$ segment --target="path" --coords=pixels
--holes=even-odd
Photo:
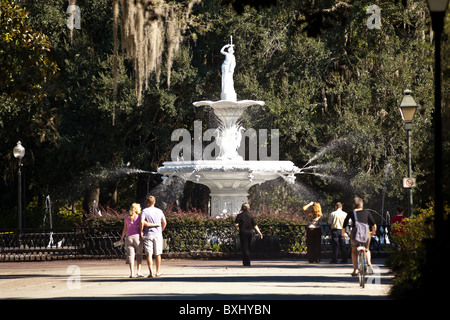
[[[0,263],[0,299],[134,299],[189,300],[193,299],[208,300],[236,300],[247,299],[260,300],[375,299],[387,299],[392,277],[382,260],[374,259],[375,273],[364,289],[359,287],[358,278],[350,278],[351,264],[330,264],[326,261],[320,264],[310,264],[302,260],[261,260],[252,262],[252,267],[243,267],[240,261],[234,260],[163,260],[162,269],[164,273],[163,277],[150,279],[146,278],[128,279],[128,266],[119,260],[79,260],[65,261]],[[149,274],[145,263],[143,267],[144,275]]]

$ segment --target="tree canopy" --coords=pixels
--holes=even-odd
[[[142,171],[153,171],[170,159],[172,130],[183,128],[193,131],[194,121],[201,119],[204,129],[218,125],[211,110],[193,107],[192,102],[206,99],[219,100],[221,48],[233,36],[236,57],[235,88],[239,99],[264,100],[266,105],[248,108],[241,122],[245,128],[280,130],[280,160],[291,160],[306,172],[297,176],[297,184],[293,187],[273,182],[252,188],[250,197],[258,211],[264,206],[275,211],[295,210],[306,201],[320,199],[325,209],[331,209],[334,201],[348,203],[355,194],[364,197],[368,206],[378,211],[394,210],[395,206],[404,202],[406,195],[401,183],[406,174],[406,135],[398,108],[405,89],[410,89],[418,105],[412,132],[413,176],[417,178],[418,186],[414,190],[415,205],[424,206],[433,195],[433,142],[432,124],[433,100],[434,38],[426,1],[395,1],[380,3],[380,29],[368,27],[367,21],[374,12],[367,12],[370,1],[276,1],[178,0],[174,1],[82,0],[70,2],[80,9],[80,29],[67,27],[67,0],[2,0],[1,4],[0,67],[1,194],[0,223],[1,227],[13,227],[16,198],[15,174],[17,167],[11,150],[19,139],[27,150],[24,160],[26,199],[29,212],[33,207],[42,208],[44,196],[51,195],[56,207],[80,209],[82,200],[87,211],[94,200],[104,206],[126,209],[160,184],[162,178]],[[203,187],[191,184],[186,186],[179,205],[203,208],[209,192]],[[445,107],[449,101],[449,19],[447,14],[443,47],[443,92]],[[27,226],[40,226],[43,210],[28,219]],[[449,163],[448,130],[444,130],[444,163]],[[449,114],[444,106],[444,129],[449,128]],[[443,180],[449,181],[448,165]],[[142,20],[130,19],[132,13]],[[450,195],[446,184],[445,197]]]

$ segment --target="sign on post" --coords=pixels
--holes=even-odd
[[[403,188],[411,188],[416,187],[416,179],[414,178],[403,178]]]

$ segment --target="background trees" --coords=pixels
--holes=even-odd
[[[416,204],[422,207],[432,194],[432,143],[431,114],[433,106],[433,37],[425,1],[389,2],[381,4],[381,29],[367,29],[367,1],[276,1],[266,6],[238,6],[236,2],[213,0],[192,2],[187,0],[173,1],[169,5],[192,9],[189,20],[180,25],[179,48],[169,60],[168,50],[162,52],[160,74],[149,73],[140,100],[136,94],[136,61],[120,40],[122,25],[118,24],[118,48],[114,50],[114,23],[113,0],[75,1],[81,11],[81,29],[68,30],[66,0],[2,1],[2,44],[1,49],[2,87],[0,119],[2,180],[0,186],[2,193],[0,216],[2,226],[14,226],[15,193],[15,165],[11,151],[18,139],[28,148],[25,163],[27,188],[26,199],[33,206],[42,207],[44,197],[50,194],[57,207],[79,210],[84,200],[84,209],[88,211],[94,200],[101,205],[127,209],[131,201],[138,201],[161,182],[159,176],[135,172],[130,169],[154,171],[168,159],[174,143],[170,141],[171,132],[179,127],[193,130],[193,121],[201,119],[205,128],[218,125],[210,110],[193,108],[192,101],[220,98],[220,65],[223,59],[219,52],[232,34],[238,63],[235,74],[235,86],[238,98],[264,100],[266,106],[250,108],[243,119],[244,128],[280,129],[280,160],[292,160],[298,167],[317,165],[297,178],[299,184],[294,188],[271,183],[252,189],[252,198],[272,209],[285,211],[313,198],[320,200],[327,211],[336,200],[349,201],[355,193],[365,198],[368,206],[378,211],[390,210],[405,197],[400,180],[406,176],[406,138],[398,108],[405,88],[411,89],[419,107],[413,125],[413,171],[419,185],[414,191]],[[21,21],[18,37],[34,34],[32,43],[47,48],[32,55],[22,63],[18,59],[31,49],[24,44],[11,48],[6,24],[7,16],[30,14]],[[179,205],[204,208],[209,192],[199,185],[187,184]],[[40,226],[43,211],[37,210],[36,218],[29,217],[27,226]],[[120,1],[118,20],[123,19],[125,1]],[[448,104],[448,78],[444,77],[444,95]],[[448,139],[445,139],[445,155],[448,160]],[[167,50],[169,36],[162,42]],[[168,23],[168,16],[162,16],[162,22]],[[25,91],[26,97],[16,98]]]

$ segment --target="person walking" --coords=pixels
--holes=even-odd
[[[323,217],[320,203],[316,202],[310,202],[309,204],[305,205],[302,209],[307,218],[308,224],[307,223],[306,233],[307,255],[309,263],[320,263],[321,257],[321,234],[322,236],[321,224]]]
[[[250,212],[250,208],[249,204],[245,203],[241,207],[240,213],[236,217],[235,222],[235,226],[239,228],[239,234],[242,253],[243,265],[246,266],[250,266],[250,254],[251,242],[253,235],[253,229],[257,232],[261,240],[263,236],[253,216]]]
[[[370,210],[364,210],[363,205],[363,199],[356,197],[354,199],[353,206],[354,210],[350,213],[348,213],[344,221],[342,231],[342,237],[349,237],[345,229],[349,223],[350,218],[352,221],[352,230],[350,236],[350,240],[352,252],[352,260],[353,268],[352,277],[357,276],[357,247],[362,246],[366,247],[367,274],[373,274],[373,270],[371,262],[371,256],[369,248],[370,244],[371,237],[376,234],[377,227],[374,219],[371,214]],[[367,224],[369,229],[366,243],[361,243],[357,242],[354,238],[355,234],[355,217],[358,222],[362,223]]]
[[[404,215],[404,209],[402,206],[398,206],[397,209],[397,214],[392,218],[391,223],[391,227],[395,225],[393,224],[397,224],[397,227],[393,229],[392,234],[394,236],[398,234],[403,234],[405,233],[402,229],[401,225],[403,225],[407,222],[403,220],[407,217],[405,216]]]
[[[341,202],[337,202],[335,205],[334,210],[330,215],[328,219],[328,224],[330,225],[331,235],[332,257],[329,263],[337,263],[337,259],[340,252],[341,263],[347,263],[346,251],[344,238],[342,237],[342,233],[343,223],[347,215],[347,213],[342,210],[343,207]]]
[[[141,228],[140,221],[141,206],[137,203],[133,203],[130,208],[129,213],[124,219],[124,226],[121,238],[119,243],[123,243],[124,236],[126,236],[125,244],[126,252],[126,263],[129,264],[130,270],[130,278],[135,277],[134,270],[134,264],[136,259],[137,267],[137,277],[144,277],[141,273],[141,268],[143,257],[143,243],[141,240],[140,232]]]
[[[146,203],[147,207],[142,211],[141,218],[141,234],[144,240],[144,248],[147,255],[147,262],[149,270],[149,278],[155,277],[159,277],[163,274],[160,269],[161,265],[161,256],[163,249],[163,238],[162,233],[167,225],[165,216],[161,209],[155,207],[156,199],[154,196],[147,196]],[[153,263],[152,256],[155,255],[156,274],[154,275],[152,271],[153,267]]]

